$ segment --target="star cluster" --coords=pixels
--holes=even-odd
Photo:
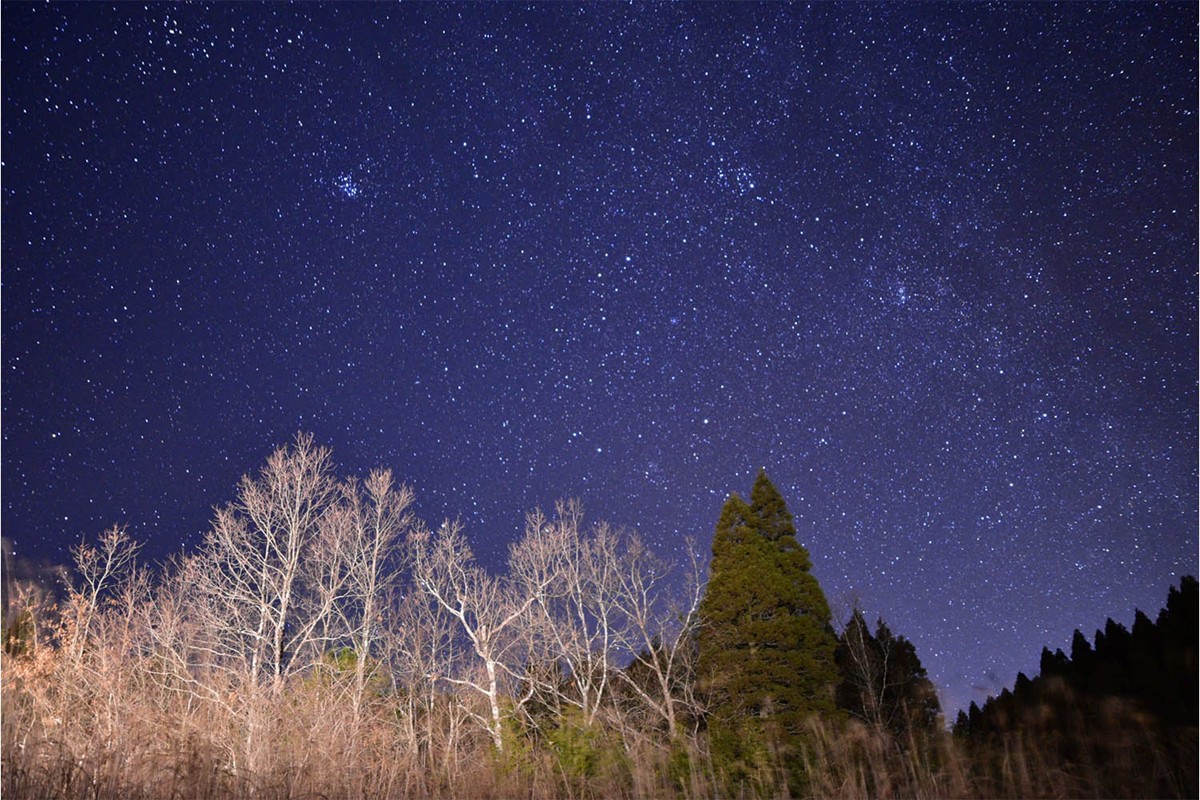
[[[689,535],[706,548],[722,501],[764,465],[787,499],[823,587],[844,619],[855,601],[913,641],[951,711],[1035,669],[1041,647],[1160,606],[1170,583],[1196,569],[1197,491],[1197,11],[1184,3],[1160,5],[321,5],[6,5],[3,35],[3,532],[21,553],[63,561],[72,543],[122,522],[159,558],[197,543],[215,505],[232,499],[235,481],[298,430],[312,431],[348,473],[389,465],[416,488],[425,519],[461,516],[482,557],[498,562],[531,508],[576,495],[594,517],[640,530],[658,549],[681,552]]]

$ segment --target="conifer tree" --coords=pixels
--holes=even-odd
[[[871,634],[861,610],[855,609],[839,641],[836,656],[842,679],[837,689],[836,697],[838,706],[867,723],[889,732],[899,741],[906,741],[913,732],[931,734],[940,726],[941,710],[936,691],[918,657],[914,645],[902,636],[895,636],[881,618],[877,621],[876,632]],[[1018,687],[1021,681],[1025,676],[1019,675]]]
[[[1072,762],[1100,765],[1101,773],[1088,779],[1133,781],[1123,785],[1130,796],[1196,795],[1194,734],[1197,717],[1197,675],[1198,585],[1194,577],[1183,577],[1179,589],[1171,588],[1166,607],[1155,622],[1137,610],[1132,632],[1110,618],[1091,644],[1079,629],[1073,633],[1070,658],[1061,650],[1042,649],[1040,675],[1031,679],[1020,673],[1013,689],[987,701],[981,710],[972,702],[969,713],[956,722],[955,734],[968,736],[980,747],[994,745],[1006,736],[1021,735],[1068,768]],[[1112,756],[1131,747],[1127,734],[1134,729],[1145,738],[1143,747],[1157,759],[1155,768],[1133,776],[1121,773],[1120,761]]]
[[[811,560],[806,549],[796,540],[794,523],[784,501],[764,472],[759,473],[748,504],[735,493],[724,504],[715,532],[710,578],[700,612],[698,677],[709,702],[715,733],[737,729],[742,739],[769,732],[785,745],[799,735],[804,718],[812,714],[834,712],[833,688],[839,679],[834,654],[836,639],[831,627],[829,606],[816,578],[810,574]]]

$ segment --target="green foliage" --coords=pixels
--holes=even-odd
[[[334,671],[339,673],[350,672],[356,669],[358,659],[358,655],[355,649],[349,646],[326,652],[324,658],[328,665],[332,667]]]
[[[582,792],[585,796],[592,791],[587,787],[625,785],[630,778],[631,762],[626,754],[621,735],[598,719],[588,722],[580,709],[574,706],[563,706],[553,720],[553,724],[543,729],[543,741],[553,759],[559,778],[564,781],[570,796]]]
[[[120,562],[124,539],[116,528],[102,550],[80,550],[91,594],[74,593],[63,612],[38,595],[3,619],[1,790],[12,797],[490,797],[1014,797],[1197,796],[1197,638],[1200,594],[1195,578],[1185,578],[1155,620],[1139,611],[1130,630],[1110,619],[1092,641],[1077,631],[1070,652],[1043,650],[1040,676],[1018,675],[1013,690],[957,716],[954,740],[939,729],[936,697],[912,645],[880,622],[873,632],[856,612],[835,650],[828,606],[782,496],[761,472],[747,502],[734,493],[723,507],[713,542],[712,578],[702,603],[700,632],[677,649],[670,624],[639,637],[636,653],[625,636],[613,636],[606,659],[634,658],[608,682],[601,704],[590,719],[569,703],[574,688],[561,651],[510,663],[502,689],[498,732],[480,694],[455,673],[467,642],[437,616],[407,615],[401,637],[361,649],[334,647],[312,662],[306,644],[299,667],[265,691],[258,671],[218,656],[221,627],[191,626],[192,602],[212,603],[214,595],[189,591],[205,563],[189,560],[161,588],[147,572],[116,596],[106,564]],[[680,700],[673,740],[654,705],[664,694]],[[654,667],[667,658],[678,659],[664,688]]]
[[[676,737],[672,742],[667,764],[667,774],[672,787],[686,794],[688,789],[693,766],[688,743],[680,737]]]
[[[559,718],[556,725],[547,731],[546,739],[554,753],[562,773],[570,779],[577,780],[595,777],[599,772],[603,762],[609,755],[610,747],[602,727],[598,724],[588,725],[579,710],[574,707],[567,707]]]
[[[765,725],[758,719],[718,716],[711,720],[708,728],[710,757],[713,768],[726,793],[732,796],[742,792],[749,787],[753,789],[755,794],[770,794],[771,787],[763,785],[762,775],[771,773],[771,758],[766,742]]]
[[[530,732],[524,720],[513,713],[511,701],[504,700],[501,717],[500,728],[502,751],[492,747],[491,751],[493,763],[499,773],[505,776],[526,779],[533,775],[535,768],[534,749]]]
[[[335,685],[345,687],[351,686],[355,680],[360,666],[358,652],[352,647],[345,646],[326,651],[311,675],[305,679],[305,684],[314,689],[324,691]],[[365,697],[369,700],[376,700],[389,694],[390,685],[386,672],[376,659],[367,656],[363,664]]]
[[[836,640],[831,628],[829,605],[816,579],[810,574],[811,560],[806,549],[796,539],[794,523],[779,492],[764,473],[760,471],[747,505],[737,494],[731,495],[723,508],[715,532],[709,583],[700,607],[701,625],[698,642],[698,681],[712,714],[710,731],[715,766],[737,780],[756,772],[766,738],[776,741],[785,754],[797,745],[807,716],[834,712],[833,692],[838,676],[834,654]]]

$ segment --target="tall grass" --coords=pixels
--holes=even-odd
[[[1197,797],[1198,740],[1196,726],[1165,726],[1135,702],[1114,696],[1099,702],[1063,702],[1064,694],[1053,706],[1046,704],[1023,711],[1023,718],[1009,722],[1009,732],[977,738],[963,747],[980,797],[1083,797],[1106,798],[1147,797]]]
[[[650,716],[631,714],[616,701],[589,724],[582,715],[559,711],[540,720],[510,712],[500,753],[486,727],[475,720],[486,715],[479,694],[377,683],[363,704],[353,704],[352,674],[326,665],[323,672],[294,676],[281,685],[263,685],[190,661],[172,667],[169,648],[148,647],[145,630],[129,626],[137,605],[112,604],[83,628],[66,613],[56,636],[10,648],[0,663],[0,792],[8,798],[130,798],[134,800],[207,800],[211,798],[481,798],[578,799],[753,797],[873,798],[1192,797],[1197,796],[1197,728],[1164,725],[1134,702],[1114,698],[1089,705],[1063,688],[1003,727],[1008,733],[960,739],[943,732],[894,733],[847,719],[810,719],[798,745],[783,751],[764,741],[738,780],[717,770],[698,720],[671,740]]]
[[[413,740],[399,697],[381,695],[356,719],[333,687],[316,682],[298,683],[279,696],[255,698],[260,748],[248,739],[237,697],[207,702],[187,693],[166,691],[136,664],[127,664],[116,683],[97,684],[96,653],[89,653],[80,671],[59,651],[47,650],[37,654],[3,659],[2,786],[4,798],[128,798],[146,800],[229,798],[569,798],[726,797],[905,798],[1195,796],[1197,739],[1194,727],[1169,740],[1135,709],[1118,701],[1087,712],[1100,714],[1105,723],[1073,741],[1062,741],[1044,725],[986,742],[965,743],[946,734],[898,738],[854,721],[810,720],[800,755],[785,760],[769,748],[753,779],[734,786],[713,771],[702,734],[673,741],[646,732],[621,732],[615,725],[578,737],[527,729],[516,731],[506,754],[497,754],[486,732],[453,715],[447,702],[432,727],[461,726],[456,736],[445,734],[437,741],[452,743],[452,750]]]

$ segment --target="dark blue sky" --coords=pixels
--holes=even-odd
[[[707,548],[721,503],[764,465],[787,498],[827,596],[843,612],[854,598],[913,641],[950,711],[1035,669],[1041,647],[1163,605],[1168,586],[1197,567],[1197,7],[1192,2],[1162,5],[431,5],[4,5],[2,185],[3,533],[21,556],[64,561],[70,544],[121,521],[159,557],[197,543],[215,505],[232,499],[235,481],[301,428],[331,447],[345,474],[388,465],[416,488],[427,521],[461,515],[480,554],[497,561],[533,507],[578,495],[594,518],[639,529],[658,549],[678,551],[689,534]]]

